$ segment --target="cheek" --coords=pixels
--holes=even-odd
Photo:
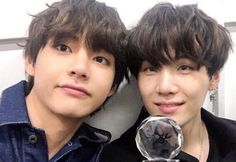
[[[155,93],[155,88],[156,84],[154,83],[156,83],[153,79],[145,77],[142,77],[138,78],[138,86],[140,93],[142,97],[147,97],[152,94]]]
[[[194,85],[190,86],[192,87],[184,90],[185,94],[191,103],[192,105],[196,105],[196,107],[201,107],[203,104],[205,100],[206,95],[208,91],[208,87],[207,86],[202,84],[199,86],[192,84]]]
[[[202,106],[205,100],[208,90],[206,89],[204,89],[200,91],[198,95],[200,97],[198,99],[201,105],[199,106]]]
[[[152,111],[148,110],[153,108],[151,108],[152,106],[152,98],[154,97],[152,97],[155,93],[155,83],[154,83],[149,79],[138,79],[138,88],[140,92],[144,106],[145,106],[149,113]]]
[[[49,82],[54,79],[57,74],[57,71],[58,67],[56,68],[55,66],[55,68],[52,66],[48,66],[43,63],[39,62],[40,63],[36,64],[35,69],[35,81],[43,81],[45,83]]]
[[[138,84],[138,89],[141,95],[141,96],[143,99],[143,101],[146,94],[146,89],[144,88],[145,86],[144,87],[145,83],[142,79],[138,78],[137,82]]]
[[[98,86],[90,89],[94,89],[94,97],[93,95],[94,99],[93,104],[94,104],[94,108],[96,108],[103,104],[104,102],[107,98],[108,97],[112,96],[113,94],[113,92],[111,88],[112,86],[112,82],[107,83],[109,82],[105,81],[107,82],[102,81],[104,82],[100,82],[100,84],[95,84]],[[99,83],[98,81],[97,83]],[[104,84],[105,83],[107,84]]]
[[[114,81],[115,73],[112,71],[107,71],[105,72],[95,72],[96,77],[92,78],[94,79],[91,78],[91,84],[97,87],[94,87],[95,90],[96,88],[98,92],[99,92],[101,93],[97,93],[103,97],[101,94],[105,94],[103,95],[107,97],[113,94],[112,87]],[[94,84],[93,80],[96,80],[96,84]]]

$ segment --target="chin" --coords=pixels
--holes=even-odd
[[[58,115],[62,117],[61,118],[69,119],[82,118],[83,118],[89,115],[89,113],[87,112],[77,112],[72,110],[70,111],[60,111],[54,112]]]

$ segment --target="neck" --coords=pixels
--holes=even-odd
[[[27,108],[29,116],[31,123],[34,127],[42,129],[45,131],[48,147],[48,151],[49,159],[50,159],[67,143],[68,143],[77,130],[81,125],[83,121],[82,119],[75,119],[68,118],[58,114],[56,114],[51,111],[47,108],[38,103],[36,99],[35,101],[33,97],[29,95],[26,99]]]
[[[187,124],[183,126],[182,127],[183,132],[184,136],[184,144],[182,150],[187,153],[197,158],[201,162],[205,162],[207,158],[209,149],[209,144],[207,132],[206,128],[201,118],[200,113],[198,117]]]
[[[203,123],[201,119],[195,119],[191,121],[181,127],[184,135],[184,147],[187,146],[191,146],[192,144],[199,143],[201,140],[202,129],[203,127]]]

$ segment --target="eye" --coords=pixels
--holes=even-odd
[[[148,72],[156,71],[155,67],[149,66],[151,67],[147,67],[143,69],[143,71]]]
[[[151,66],[144,68],[144,71],[147,72],[156,72],[160,69],[158,67],[154,66]]]
[[[146,60],[144,61],[143,62],[139,71],[142,72],[146,74],[150,74],[155,73],[159,71],[161,67],[153,65],[147,61]]]
[[[104,57],[100,56],[97,56],[93,59],[97,62],[105,65],[109,65],[110,64],[109,60]]]
[[[64,44],[58,44],[60,45],[55,45],[55,48],[59,51],[68,53],[72,53],[72,52],[71,48]]]
[[[177,70],[180,71],[184,72],[185,73],[195,70],[193,69],[195,68],[189,65],[180,65]]]

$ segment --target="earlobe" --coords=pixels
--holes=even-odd
[[[217,71],[216,73],[212,75],[210,82],[209,90],[211,91],[217,89],[220,79],[220,71]]]
[[[111,88],[110,92],[109,92],[107,97],[111,97],[115,92],[116,91],[116,87],[112,87],[114,88]]]
[[[26,57],[25,60],[25,70],[28,75],[34,76],[34,65],[32,59],[30,57]]]

